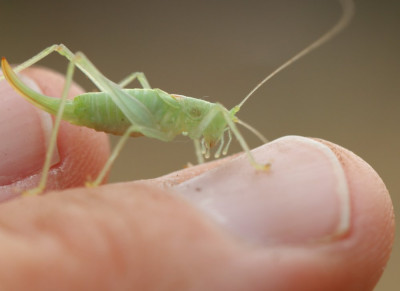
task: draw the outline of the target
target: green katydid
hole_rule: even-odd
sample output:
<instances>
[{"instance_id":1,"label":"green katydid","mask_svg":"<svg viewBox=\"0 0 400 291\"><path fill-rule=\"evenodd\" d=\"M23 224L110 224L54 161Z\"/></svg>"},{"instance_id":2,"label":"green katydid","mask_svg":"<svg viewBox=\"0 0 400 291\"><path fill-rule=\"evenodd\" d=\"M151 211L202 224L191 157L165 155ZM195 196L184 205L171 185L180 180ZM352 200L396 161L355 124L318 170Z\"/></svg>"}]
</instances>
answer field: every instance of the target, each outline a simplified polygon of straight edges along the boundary
<instances>
[{"instance_id":1,"label":"green katydid","mask_svg":"<svg viewBox=\"0 0 400 291\"><path fill-rule=\"evenodd\" d=\"M27 194L37 194L42 192L45 188L52 155L55 149L58 131L61 119L77 125L89 127L101 131L122 136L97 178L89 185L96 186L100 184L127 140L131 136L144 136L168 142L180 134L187 136L193 140L197 157L199 163L204 162L204 157L208 158L212 147L219 144L215 154L216 158L227 153L233 134L247 155L251 164L258 170L268 170L271 165L257 163L252 154L245 140L237 128L236 123L240 124L254 133L265 143L266 139L256 130L236 117L237 112L256 90L279 72L331 38L347 26L353 15L354 6L351 0L340 0L343 10L342 18L326 33L286 62L265 78L236 106L229 110L218 103L212 103L204 100L173 94L169 94L159 89L152 89L143 73L137 72L130 75L117 85L107 78L80 52L74 54L63 44L50 46L32 58L12 70L5 58L1 60L4 76L11 85L25 98L35 106L56 116L53 129L48 148L40 182L37 188L30 190ZM15 73L20 71L34 64L54 51L66 57L69 61L65 85L61 99L52 98L36 92L23 83ZM92 92L79 95L72 100L67 99L69 88L71 84L75 67L79 68L98 88L101 92ZM125 89L124 86L137 79L143 88L139 89ZM227 135L228 141L224 143Z\"/></svg>"}]
</instances>

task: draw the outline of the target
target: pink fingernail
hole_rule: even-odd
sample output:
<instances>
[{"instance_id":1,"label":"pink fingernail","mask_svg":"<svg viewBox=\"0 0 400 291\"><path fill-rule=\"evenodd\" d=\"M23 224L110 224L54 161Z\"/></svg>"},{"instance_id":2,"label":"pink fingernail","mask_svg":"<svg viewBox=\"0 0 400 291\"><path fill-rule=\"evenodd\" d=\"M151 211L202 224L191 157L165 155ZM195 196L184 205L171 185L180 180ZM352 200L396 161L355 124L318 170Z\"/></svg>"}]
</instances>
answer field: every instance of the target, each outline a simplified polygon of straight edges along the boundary
<instances>
[{"instance_id":1,"label":"pink fingernail","mask_svg":"<svg viewBox=\"0 0 400 291\"><path fill-rule=\"evenodd\" d=\"M53 123L50 115L36 108L20 96L5 80L0 82L0 180L0 186L7 185L40 171L43 165L47 146ZM22 76L21 79L32 88L40 92L42 92L35 82L26 76ZM53 158L53 165L60 160L57 152Z\"/></svg>"},{"instance_id":2,"label":"pink fingernail","mask_svg":"<svg viewBox=\"0 0 400 291\"><path fill-rule=\"evenodd\" d=\"M290 136L276 140L253 151L256 161L260 163L271 162L271 168L269 172L257 171L250 165L246 156L242 156L204 174L178 185L175 189L233 234L252 242L261 243L299 243L325 240L329 240L342 235L347 232L350 226L350 209L349 192L344 171L338 159L328 146L312 139L294 136Z\"/></svg>"}]
</instances>

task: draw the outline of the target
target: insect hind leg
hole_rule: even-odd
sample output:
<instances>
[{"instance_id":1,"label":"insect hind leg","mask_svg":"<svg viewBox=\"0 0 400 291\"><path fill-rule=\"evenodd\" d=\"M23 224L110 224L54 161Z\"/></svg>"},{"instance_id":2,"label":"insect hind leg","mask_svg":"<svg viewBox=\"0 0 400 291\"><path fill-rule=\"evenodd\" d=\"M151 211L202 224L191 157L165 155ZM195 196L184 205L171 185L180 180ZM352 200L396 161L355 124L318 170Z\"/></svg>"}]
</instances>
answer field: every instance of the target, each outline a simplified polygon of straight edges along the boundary
<instances>
[{"instance_id":1,"label":"insect hind leg","mask_svg":"<svg viewBox=\"0 0 400 291\"><path fill-rule=\"evenodd\" d=\"M56 52L65 57L71 62L76 58L75 54L70 51L65 45L61 44L55 44L46 48L31 58L19 65L14 69L14 72L18 73L23 70L35 64L49 55L54 52ZM90 78L90 76L87 71L75 62L74 63L84 74ZM5 78L3 77L5 76L0 76L0 81Z\"/></svg>"},{"instance_id":2,"label":"insect hind leg","mask_svg":"<svg viewBox=\"0 0 400 291\"><path fill-rule=\"evenodd\" d=\"M55 44L46 48L31 58L14 68L14 71L17 73L33 65L41 60L53 52L56 51L59 46L60 45ZM0 76L0 82L3 78L4 80L4 76Z\"/></svg>"},{"instance_id":3,"label":"insect hind leg","mask_svg":"<svg viewBox=\"0 0 400 291\"><path fill-rule=\"evenodd\" d=\"M56 52L65 57L71 62L76 58L74 53L71 52L65 45L61 44L55 44L46 48L31 58L14 68L14 72L18 73L27 68L35 64L49 55L54 52ZM89 77L86 71L80 66L75 63L77 62L73 62L83 73ZM5 76L0 76L0 81L5 78L3 77Z\"/></svg>"},{"instance_id":4,"label":"insect hind leg","mask_svg":"<svg viewBox=\"0 0 400 291\"><path fill-rule=\"evenodd\" d=\"M76 67L82 72L103 92L109 94L112 100L128 119L132 124L136 124L143 128L146 127L151 129L157 127L154 116L148 110L141 102L132 97L127 93L123 91L121 87L104 76L92 63L84 54L79 52L75 54L70 51L65 45L61 44L57 45L53 45L45 49L27 61L17 67L16 70L18 72L34 64L53 52L56 52L65 57L70 61L74 60L73 62ZM137 76L138 79L140 77L144 86L149 86L147 79ZM126 80L132 80L134 74L131 74ZM0 80L4 77L0 76Z\"/></svg>"},{"instance_id":5,"label":"insect hind leg","mask_svg":"<svg viewBox=\"0 0 400 291\"><path fill-rule=\"evenodd\" d=\"M57 139L60 126L68 95L71 85L73 77L74 71L74 60L72 59L69 64L67 69L66 78L60 104L57 112L46 153L45 161L43 166L40 180L38 186L23 193L23 195L35 195L39 194L43 192L46 186L52 159L57 142Z\"/></svg>"}]
</instances>

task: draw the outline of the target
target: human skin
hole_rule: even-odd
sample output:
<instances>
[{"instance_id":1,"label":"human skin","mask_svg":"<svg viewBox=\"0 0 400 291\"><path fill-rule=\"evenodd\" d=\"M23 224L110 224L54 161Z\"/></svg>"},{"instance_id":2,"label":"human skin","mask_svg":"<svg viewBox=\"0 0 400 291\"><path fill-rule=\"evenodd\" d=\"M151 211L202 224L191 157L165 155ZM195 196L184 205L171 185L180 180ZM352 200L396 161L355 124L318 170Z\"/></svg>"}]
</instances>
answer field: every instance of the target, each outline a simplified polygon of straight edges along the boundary
<instances>
[{"instance_id":1,"label":"human skin","mask_svg":"<svg viewBox=\"0 0 400 291\"><path fill-rule=\"evenodd\" d=\"M90 177L96 177L109 153L109 146L105 134L63 123L58 140L58 151L47 183L50 190L44 195L32 197L18 197L18 190L31 188L37 184L46 146L45 119L19 96L4 82L0 82L0 198L3 202L0 206L0 290L372 290L382 273L389 257L394 235L394 218L392 204L386 187L375 171L365 162L353 153L339 146L323 140L298 137L284 137L255 150L256 160L272 163L270 172L255 171L244 156L240 155L186 169L152 180L110 184L91 189L79 187ZM63 86L63 77L46 69L27 69L24 74L46 95L59 96ZM71 96L77 95L82 90L76 86L72 89Z\"/></svg>"}]
</instances>

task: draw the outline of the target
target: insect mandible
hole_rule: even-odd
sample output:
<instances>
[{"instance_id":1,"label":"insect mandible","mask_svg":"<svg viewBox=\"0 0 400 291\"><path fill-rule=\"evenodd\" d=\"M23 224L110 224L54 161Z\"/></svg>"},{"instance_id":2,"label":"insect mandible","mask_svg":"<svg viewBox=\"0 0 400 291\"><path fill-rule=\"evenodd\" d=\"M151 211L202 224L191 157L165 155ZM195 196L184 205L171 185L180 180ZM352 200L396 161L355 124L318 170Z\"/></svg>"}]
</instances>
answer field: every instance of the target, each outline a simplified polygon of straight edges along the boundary
<instances>
[{"instance_id":1,"label":"insect mandible","mask_svg":"<svg viewBox=\"0 0 400 291\"><path fill-rule=\"evenodd\" d=\"M240 124L255 134L265 143L266 139L255 129L239 119L236 115L242 106L253 94L260 87L275 75L314 49L320 46L346 27L351 20L354 10L354 3L350 0L340 0L343 11L341 18L330 30L275 70L254 87L246 97L236 106L229 110L220 104L181 95L167 93L159 89L152 89L143 73L137 72L130 75L121 82L117 84L105 77L89 60L83 53L79 52L74 54L64 45L53 45L45 49L13 70L4 57L1 62L4 77L0 75L0 80L4 78L26 99L39 108L56 116L39 184L36 188L29 190L27 194L39 194L45 189L52 156L56 145L58 131L61 119L80 126L84 126L108 133L122 136L112 152L106 163L95 180L86 185L96 186L101 183L127 140L131 136L144 136L161 140L167 142L173 140L176 136L181 134L187 136L194 141L196 155L199 163L204 163L204 157L208 158L212 147L218 145L214 155L216 158L227 153L233 135L237 139L252 165L256 170L267 171L271 165L258 163L254 158L245 140L235 124ZM53 52L57 52L69 60L64 88L61 99L49 97L36 92L23 83L15 73L27 68ZM75 67L79 69L96 85L100 92L91 92L82 94L71 100L66 99L72 80ZM142 88L125 89L126 85L137 79Z\"/></svg>"}]
</instances>

